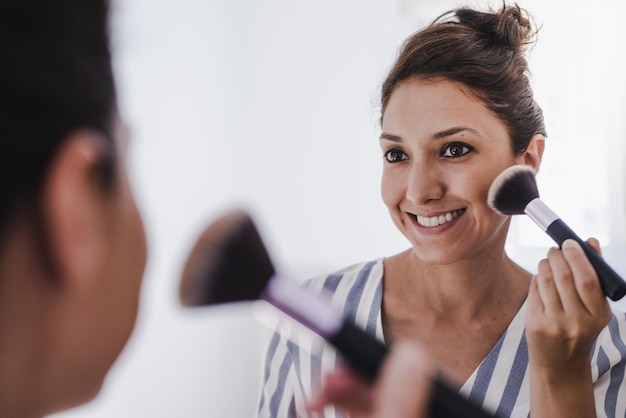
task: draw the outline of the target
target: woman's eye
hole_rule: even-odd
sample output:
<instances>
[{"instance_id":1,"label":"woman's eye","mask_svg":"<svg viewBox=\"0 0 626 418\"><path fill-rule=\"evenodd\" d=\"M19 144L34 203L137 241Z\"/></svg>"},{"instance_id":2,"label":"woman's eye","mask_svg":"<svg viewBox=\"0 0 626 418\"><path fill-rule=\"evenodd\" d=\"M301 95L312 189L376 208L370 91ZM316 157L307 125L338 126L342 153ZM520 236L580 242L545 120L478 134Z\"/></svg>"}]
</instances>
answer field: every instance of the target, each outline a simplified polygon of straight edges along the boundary
<instances>
[{"instance_id":1,"label":"woman's eye","mask_svg":"<svg viewBox=\"0 0 626 418\"><path fill-rule=\"evenodd\" d=\"M406 160L408 159L408 155L402 151L397 149L392 149L385 152L384 157L386 161L392 163Z\"/></svg>"},{"instance_id":2,"label":"woman's eye","mask_svg":"<svg viewBox=\"0 0 626 418\"><path fill-rule=\"evenodd\" d=\"M450 143L445 146L442 151L441 156L451 158L458 158L463 156L467 154L474 149L468 145L461 143Z\"/></svg>"}]
</instances>

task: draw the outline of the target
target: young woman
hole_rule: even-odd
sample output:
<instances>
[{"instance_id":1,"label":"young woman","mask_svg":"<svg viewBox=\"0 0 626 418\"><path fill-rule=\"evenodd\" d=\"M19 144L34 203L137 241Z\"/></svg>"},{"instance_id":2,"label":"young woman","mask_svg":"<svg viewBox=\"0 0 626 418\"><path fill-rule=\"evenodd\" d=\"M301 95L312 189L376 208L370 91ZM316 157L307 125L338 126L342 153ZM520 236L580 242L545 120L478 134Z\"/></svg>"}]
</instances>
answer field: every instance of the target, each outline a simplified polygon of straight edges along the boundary
<instances>
[{"instance_id":1,"label":"young woman","mask_svg":"<svg viewBox=\"0 0 626 418\"><path fill-rule=\"evenodd\" d=\"M622 312L612 313L594 272L578 244L569 240L559 249L551 249L534 276L506 256L505 243L511 218L494 212L487 204L488 189L496 176L510 165L523 164L539 170L546 136L541 109L533 98L524 51L535 35L528 14L517 6L505 6L492 13L463 8L447 14L407 39L382 88L382 131L379 139L383 158L382 197L394 223L412 245L406 251L311 280L305 285L313 291L329 294L334 303L368 332L385 341L409 340L418 342L446 375L458 382L460 392L500 417L623 417L626 409L626 389L622 385L626 352L626 318ZM277 332L269 345L265 380L258 413L263 417L309 416L307 407L320 392L324 375L336 368L339 359L329 347L317 348L306 335L284 329ZM343 416L341 409L329 408L323 410L324 417ZM333 400L327 389L315 405ZM358 407L340 402L350 412L359 412ZM599 251L598 242L590 239L589 244Z\"/></svg>"},{"instance_id":2,"label":"young woman","mask_svg":"<svg viewBox=\"0 0 626 418\"><path fill-rule=\"evenodd\" d=\"M0 417L37 418L86 402L98 393L106 375L128 340L136 319L141 281L146 260L146 246L143 225L131 191L125 169L125 133L116 111L116 97L109 48L106 0L58 0L53 2L22 0L0 2L0 50L2 54L0 71L0 278Z\"/></svg>"}]
</instances>

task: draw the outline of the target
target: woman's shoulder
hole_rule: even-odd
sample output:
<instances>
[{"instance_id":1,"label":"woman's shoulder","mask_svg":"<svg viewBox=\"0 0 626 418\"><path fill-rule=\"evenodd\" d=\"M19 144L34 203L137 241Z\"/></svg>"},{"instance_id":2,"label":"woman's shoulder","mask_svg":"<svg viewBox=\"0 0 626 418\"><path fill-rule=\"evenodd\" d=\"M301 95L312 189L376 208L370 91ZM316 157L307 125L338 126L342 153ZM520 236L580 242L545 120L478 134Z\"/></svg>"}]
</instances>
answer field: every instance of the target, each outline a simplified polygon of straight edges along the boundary
<instances>
[{"instance_id":1,"label":"woman's shoulder","mask_svg":"<svg viewBox=\"0 0 626 418\"><path fill-rule=\"evenodd\" d=\"M383 257L378 259L358 262L347 266L329 273L320 274L302 282L302 286L316 292L331 291L336 291L339 286L343 286L356 284L357 282L377 280L382 279L383 267Z\"/></svg>"},{"instance_id":2,"label":"woman's shoulder","mask_svg":"<svg viewBox=\"0 0 626 418\"><path fill-rule=\"evenodd\" d=\"M303 286L329 300L331 304L340 310L350 319L374 335L378 335L379 320L382 298L383 258L356 263L330 273L317 276L304 282Z\"/></svg>"}]
</instances>

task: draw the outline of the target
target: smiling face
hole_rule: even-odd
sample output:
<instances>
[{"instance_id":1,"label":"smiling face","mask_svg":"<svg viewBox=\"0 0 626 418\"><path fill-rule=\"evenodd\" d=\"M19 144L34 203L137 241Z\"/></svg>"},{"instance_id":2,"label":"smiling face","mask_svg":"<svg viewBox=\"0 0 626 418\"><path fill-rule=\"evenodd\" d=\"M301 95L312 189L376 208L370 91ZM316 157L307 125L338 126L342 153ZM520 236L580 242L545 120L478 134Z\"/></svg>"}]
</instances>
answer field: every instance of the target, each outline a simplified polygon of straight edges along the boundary
<instances>
[{"instance_id":1,"label":"smiling face","mask_svg":"<svg viewBox=\"0 0 626 418\"><path fill-rule=\"evenodd\" d=\"M382 197L396 226L411 243L417 257L427 264L450 264L482 253L486 255L499 248L502 252L510 219L496 213L487 206L488 190L495 177L506 168L515 164L538 164L540 157L536 159L527 151L518 157L514 156L506 127L487 107L459 84L445 80L411 80L401 83L392 94L383 115L380 142L383 156ZM532 140L530 150L535 148Z\"/></svg>"}]
</instances>

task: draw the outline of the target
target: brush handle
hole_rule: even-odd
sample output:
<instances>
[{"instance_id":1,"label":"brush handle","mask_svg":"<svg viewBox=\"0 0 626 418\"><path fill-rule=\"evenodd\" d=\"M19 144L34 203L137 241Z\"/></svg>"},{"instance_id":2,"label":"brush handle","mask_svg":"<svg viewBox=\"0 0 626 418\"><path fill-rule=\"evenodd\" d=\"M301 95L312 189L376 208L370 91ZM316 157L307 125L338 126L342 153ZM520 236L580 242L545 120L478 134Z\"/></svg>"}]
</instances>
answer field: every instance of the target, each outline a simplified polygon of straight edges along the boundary
<instances>
[{"instance_id":1,"label":"brush handle","mask_svg":"<svg viewBox=\"0 0 626 418\"><path fill-rule=\"evenodd\" d=\"M354 371L371 383L375 380L389 350L385 344L347 320L325 300L316 296L292 281L273 275L260 297L281 311L302 324L322 337L335 347ZM461 395L439 376L433 378L433 390L430 401L430 418L494 418L487 413L474 403Z\"/></svg>"},{"instance_id":2,"label":"brush handle","mask_svg":"<svg viewBox=\"0 0 626 418\"><path fill-rule=\"evenodd\" d=\"M385 344L365 332L350 322L344 321L343 325L337 333L326 339L335 346L354 370L370 382L374 381L378 374L389 349ZM486 412L473 402L461 395L439 375L433 379L433 390L430 401L429 410L429 416L433 418L493 418L493 416Z\"/></svg>"},{"instance_id":3,"label":"brush handle","mask_svg":"<svg viewBox=\"0 0 626 418\"><path fill-rule=\"evenodd\" d=\"M560 247L566 239L573 239L580 244L598 276L604 294L614 301L621 299L626 293L626 283L617 272L614 271L597 253L560 219L557 219L550 224L545 231Z\"/></svg>"}]
</instances>

